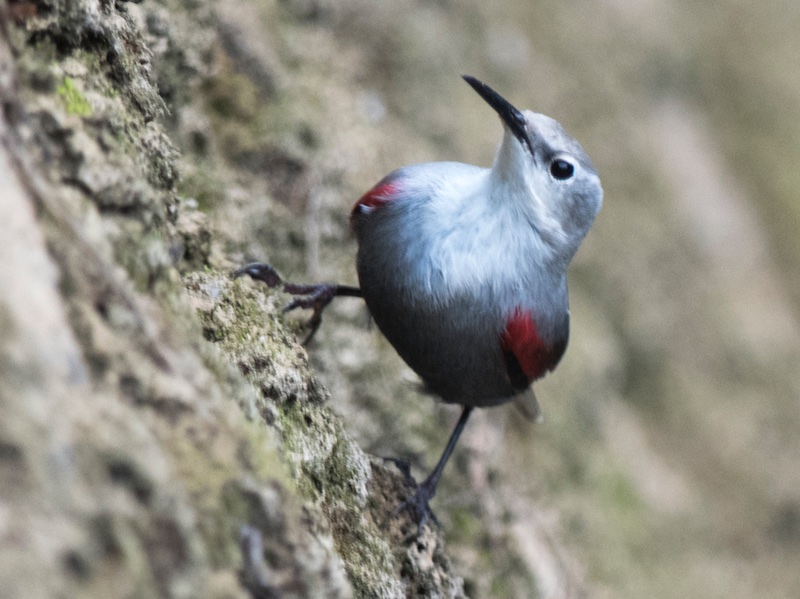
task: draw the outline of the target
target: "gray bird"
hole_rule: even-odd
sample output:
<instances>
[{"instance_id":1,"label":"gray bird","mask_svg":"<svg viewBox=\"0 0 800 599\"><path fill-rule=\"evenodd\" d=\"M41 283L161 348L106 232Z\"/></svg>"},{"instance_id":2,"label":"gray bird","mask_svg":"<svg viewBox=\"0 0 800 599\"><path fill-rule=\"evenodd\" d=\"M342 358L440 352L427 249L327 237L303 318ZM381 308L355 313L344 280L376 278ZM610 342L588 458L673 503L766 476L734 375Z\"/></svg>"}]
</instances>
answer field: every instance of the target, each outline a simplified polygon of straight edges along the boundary
<instances>
[{"instance_id":1,"label":"gray bird","mask_svg":"<svg viewBox=\"0 0 800 599\"><path fill-rule=\"evenodd\" d=\"M430 390L446 402L463 405L462 414L435 469L395 511L413 510L420 528L431 514L429 506L446 463L474 407L496 406L530 392L530 384L555 368L566 350L569 333L569 314L566 270L601 207L603 193L598 175L582 147L554 119L529 111L521 112L491 88L471 76L463 78L500 115L505 134L490 169L454 162L417 164L394 170L358 200L351 212L351 223L358 240L357 268L360 288L332 284L300 285L283 282L271 266L257 263L246 266L235 274L246 274L298 296L287 308L314 308L308 342L319 325L323 308L336 296L362 296L380 331Z\"/></svg>"}]
</instances>

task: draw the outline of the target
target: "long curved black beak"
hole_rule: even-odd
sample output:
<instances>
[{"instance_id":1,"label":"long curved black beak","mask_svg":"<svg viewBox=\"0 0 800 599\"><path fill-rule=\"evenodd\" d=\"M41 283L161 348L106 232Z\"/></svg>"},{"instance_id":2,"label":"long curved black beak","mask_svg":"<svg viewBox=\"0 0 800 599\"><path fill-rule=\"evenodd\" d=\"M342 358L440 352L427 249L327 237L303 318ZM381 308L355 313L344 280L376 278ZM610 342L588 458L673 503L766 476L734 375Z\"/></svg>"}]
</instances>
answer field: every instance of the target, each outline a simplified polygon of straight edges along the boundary
<instances>
[{"instance_id":1,"label":"long curved black beak","mask_svg":"<svg viewBox=\"0 0 800 599\"><path fill-rule=\"evenodd\" d=\"M526 129L526 120L522 113L493 89L484 83L469 75L462 75L463 79L497 112L506 125L518 140L529 147L531 146Z\"/></svg>"}]
</instances>

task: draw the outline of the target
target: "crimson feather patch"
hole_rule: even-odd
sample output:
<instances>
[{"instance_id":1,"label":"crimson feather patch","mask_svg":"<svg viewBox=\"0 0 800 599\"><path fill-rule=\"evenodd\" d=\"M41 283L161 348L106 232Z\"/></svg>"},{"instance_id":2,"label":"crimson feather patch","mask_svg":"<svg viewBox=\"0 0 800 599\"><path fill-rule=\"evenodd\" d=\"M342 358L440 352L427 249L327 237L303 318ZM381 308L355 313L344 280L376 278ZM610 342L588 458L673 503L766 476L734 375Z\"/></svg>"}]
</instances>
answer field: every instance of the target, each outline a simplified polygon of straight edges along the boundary
<instances>
[{"instance_id":1,"label":"crimson feather patch","mask_svg":"<svg viewBox=\"0 0 800 599\"><path fill-rule=\"evenodd\" d=\"M376 185L362 196L356 203L351 212L351 222L357 215L371 212L373 209L381 207L397 197L400 189L399 182L395 176L389 175L383 179Z\"/></svg>"},{"instance_id":2,"label":"crimson feather patch","mask_svg":"<svg viewBox=\"0 0 800 599\"><path fill-rule=\"evenodd\" d=\"M504 355L510 379L515 388L524 389L532 382L555 368L566 349L566 340L552 345L545 344L539 335L538 328L532 315L529 311L517 308L509 319L500 337L500 342Z\"/></svg>"}]
</instances>

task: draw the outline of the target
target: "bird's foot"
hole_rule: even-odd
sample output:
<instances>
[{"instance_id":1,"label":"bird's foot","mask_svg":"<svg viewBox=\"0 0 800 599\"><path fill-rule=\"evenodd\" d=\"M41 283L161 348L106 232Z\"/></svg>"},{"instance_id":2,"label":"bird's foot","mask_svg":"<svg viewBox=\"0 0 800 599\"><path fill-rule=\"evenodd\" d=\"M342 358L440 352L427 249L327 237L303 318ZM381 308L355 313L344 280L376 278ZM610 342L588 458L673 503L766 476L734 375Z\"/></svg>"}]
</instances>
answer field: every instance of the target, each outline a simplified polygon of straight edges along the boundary
<instances>
[{"instance_id":1,"label":"bird's foot","mask_svg":"<svg viewBox=\"0 0 800 599\"><path fill-rule=\"evenodd\" d=\"M360 296L360 291L358 289L335 284L326 284L305 285L285 282L271 265L264 263L251 263L234 272L234 278L246 275L255 280L261 281L271 288L281 287L284 292L294 296L293 300L282 309L283 313L299 308L312 310L312 314L306 325L310 330L303 342L304 346L309 343L317 331L321 323L322 313L335 296L341 295Z\"/></svg>"},{"instance_id":2,"label":"bird's foot","mask_svg":"<svg viewBox=\"0 0 800 599\"><path fill-rule=\"evenodd\" d=\"M437 527L441 528L441 524L429 504L436 492L437 482L428 478L421 484L417 484L410 472L410 466L409 461L401 458L384 458L384 460L394 463L403 475L407 487L412 488L412 493L408 496L393 510L389 514L386 519L387 522L405 511L409 513L412 523L416 523L416 529L404 541L410 542L418 538L422 533L424 527L429 521L434 523Z\"/></svg>"},{"instance_id":3,"label":"bird's foot","mask_svg":"<svg viewBox=\"0 0 800 599\"><path fill-rule=\"evenodd\" d=\"M264 282L268 287L273 288L277 287L283 284L283 280L274 268L270 265L266 263L250 263L237 270L233 274L233 278L237 278L246 275L255 280Z\"/></svg>"},{"instance_id":4,"label":"bird's foot","mask_svg":"<svg viewBox=\"0 0 800 599\"><path fill-rule=\"evenodd\" d=\"M339 285L334 284L298 285L286 283L283 290L295 296L293 300L283 308L283 313L299 308L312 310L312 314L306 325L310 330L303 342L303 346L309 343L321 325L323 311L338 294Z\"/></svg>"}]
</instances>

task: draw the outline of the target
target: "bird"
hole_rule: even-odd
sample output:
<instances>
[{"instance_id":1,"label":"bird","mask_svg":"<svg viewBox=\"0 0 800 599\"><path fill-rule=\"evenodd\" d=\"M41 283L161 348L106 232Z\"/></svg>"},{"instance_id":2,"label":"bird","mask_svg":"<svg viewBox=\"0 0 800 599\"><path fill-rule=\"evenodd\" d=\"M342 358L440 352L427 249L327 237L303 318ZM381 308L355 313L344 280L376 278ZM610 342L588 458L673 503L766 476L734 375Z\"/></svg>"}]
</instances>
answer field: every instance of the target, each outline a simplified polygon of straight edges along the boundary
<instances>
[{"instance_id":1,"label":"bird","mask_svg":"<svg viewBox=\"0 0 800 599\"><path fill-rule=\"evenodd\" d=\"M312 308L307 344L320 325L323 310L336 296L362 297L378 329L433 395L461 407L460 417L434 470L394 511L413 511L419 531L431 516L438 523L430 507L444 469L473 410L500 405L523 396L534 399L531 385L556 367L566 351L570 325L567 268L602 207L603 191L597 171L581 145L553 118L527 110L522 112L489 86L470 75L461 76L500 117L504 133L491 166L487 168L456 162L438 162L408 165L390 172L359 199L352 208L350 222L358 242L356 261L359 287L328 283L307 285L285 282L270 264L252 263L236 271L235 276L249 275L296 297L285 309Z\"/></svg>"}]
</instances>

